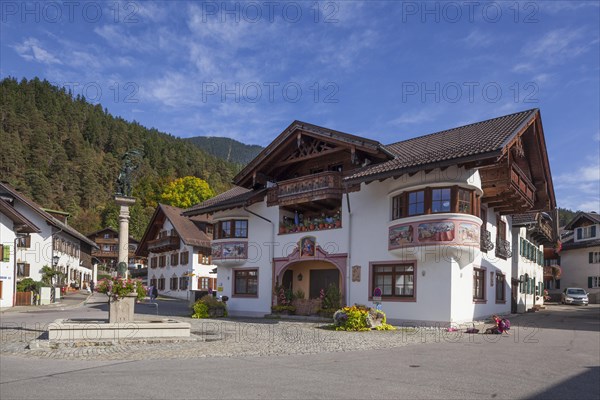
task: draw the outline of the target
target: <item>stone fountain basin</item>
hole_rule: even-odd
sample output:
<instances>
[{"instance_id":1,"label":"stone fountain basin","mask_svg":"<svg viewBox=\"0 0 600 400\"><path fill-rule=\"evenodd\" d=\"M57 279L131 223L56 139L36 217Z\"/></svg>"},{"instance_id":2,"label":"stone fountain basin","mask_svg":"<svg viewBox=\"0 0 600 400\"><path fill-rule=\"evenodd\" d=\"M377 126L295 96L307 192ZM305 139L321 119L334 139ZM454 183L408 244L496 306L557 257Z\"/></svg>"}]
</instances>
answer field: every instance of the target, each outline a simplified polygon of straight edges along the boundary
<instances>
[{"instance_id":1,"label":"stone fountain basin","mask_svg":"<svg viewBox=\"0 0 600 400\"><path fill-rule=\"evenodd\" d=\"M141 320L121 323L110 323L105 320L81 319L59 319L48 325L48 340L83 340L87 341L102 340L122 340L144 338L174 338L189 337L191 328L189 323L178 321L166 318L162 319Z\"/></svg>"}]
</instances>

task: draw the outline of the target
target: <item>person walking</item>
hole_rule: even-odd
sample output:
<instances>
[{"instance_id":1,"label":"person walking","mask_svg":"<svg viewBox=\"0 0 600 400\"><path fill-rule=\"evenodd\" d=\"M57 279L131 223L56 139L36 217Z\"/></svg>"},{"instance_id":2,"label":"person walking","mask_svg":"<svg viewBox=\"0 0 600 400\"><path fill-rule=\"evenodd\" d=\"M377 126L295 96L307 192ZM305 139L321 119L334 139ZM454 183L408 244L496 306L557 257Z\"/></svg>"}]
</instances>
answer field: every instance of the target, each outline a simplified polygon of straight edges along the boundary
<instances>
[{"instance_id":1,"label":"person walking","mask_svg":"<svg viewBox=\"0 0 600 400\"><path fill-rule=\"evenodd\" d=\"M89 288L91 293L93 294L95 287L95 283L93 280L89 282Z\"/></svg>"}]
</instances>

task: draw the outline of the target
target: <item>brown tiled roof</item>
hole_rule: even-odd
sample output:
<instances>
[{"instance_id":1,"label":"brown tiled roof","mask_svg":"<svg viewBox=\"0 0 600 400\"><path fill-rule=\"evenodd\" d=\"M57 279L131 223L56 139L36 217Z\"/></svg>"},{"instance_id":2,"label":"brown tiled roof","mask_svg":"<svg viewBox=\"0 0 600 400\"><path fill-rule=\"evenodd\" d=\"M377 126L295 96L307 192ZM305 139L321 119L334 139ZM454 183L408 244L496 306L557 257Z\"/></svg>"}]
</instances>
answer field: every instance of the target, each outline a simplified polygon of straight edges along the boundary
<instances>
[{"instance_id":1,"label":"brown tiled roof","mask_svg":"<svg viewBox=\"0 0 600 400\"><path fill-rule=\"evenodd\" d=\"M184 211L183 215L189 216L208 213L220 210L242 206L253 197L265 192L265 189L255 190L247 189L236 185L235 187L227 191L194 206Z\"/></svg>"},{"instance_id":2,"label":"brown tiled roof","mask_svg":"<svg viewBox=\"0 0 600 400\"><path fill-rule=\"evenodd\" d=\"M494 157L500 154L504 146L525 126L532 120L539 111L537 108L529 110L430 134L387 145L386 149L395 155L395 159L379 164L371 165L361 169L346 178L347 181L363 180L369 177L380 177L391 176L404 170L421 169L429 165L441 165L454 163L458 160L474 160Z\"/></svg>"},{"instance_id":3,"label":"brown tiled roof","mask_svg":"<svg viewBox=\"0 0 600 400\"><path fill-rule=\"evenodd\" d=\"M161 210L172 224L177 233L186 245L210 247L211 238L195 224L193 220L188 217L182 215L182 209L172 206L162 204L158 204Z\"/></svg>"},{"instance_id":4,"label":"brown tiled roof","mask_svg":"<svg viewBox=\"0 0 600 400\"><path fill-rule=\"evenodd\" d=\"M30 199L26 197L6 183L2 182L0 184L0 192L5 191L29 207L43 218L49 224L77 239L97 249L98 247L95 242L92 241L82 234L73 228L57 219L42 209L42 207Z\"/></svg>"},{"instance_id":5,"label":"brown tiled roof","mask_svg":"<svg viewBox=\"0 0 600 400\"><path fill-rule=\"evenodd\" d=\"M41 232L41 230L13 207L8 203L2 199L0 199L0 212L8 217L14 224L18 226L18 231L21 232L32 233L36 232L37 233Z\"/></svg>"}]
</instances>

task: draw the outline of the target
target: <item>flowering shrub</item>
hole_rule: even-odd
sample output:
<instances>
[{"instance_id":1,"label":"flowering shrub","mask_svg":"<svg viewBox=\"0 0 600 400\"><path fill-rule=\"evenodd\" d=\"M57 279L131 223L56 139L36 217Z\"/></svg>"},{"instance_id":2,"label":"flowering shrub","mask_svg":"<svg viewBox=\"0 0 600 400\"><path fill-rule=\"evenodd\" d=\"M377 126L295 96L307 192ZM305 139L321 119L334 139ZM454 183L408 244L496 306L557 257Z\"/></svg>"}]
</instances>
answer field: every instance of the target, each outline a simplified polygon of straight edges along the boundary
<instances>
[{"instance_id":1,"label":"flowering shrub","mask_svg":"<svg viewBox=\"0 0 600 400\"><path fill-rule=\"evenodd\" d=\"M193 307L193 311L192 318L196 318L200 319L204 318L225 317L227 316L226 304L210 295L206 295L199 300L194 303Z\"/></svg>"},{"instance_id":2,"label":"flowering shrub","mask_svg":"<svg viewBox=\"0 0 600 400\"><path fill-rule=\"evenodd\" d=\"M335 312L333 317L334 321L334 326L336 330L353 331L367 331L372 329L381 330L396 330L393 326L386 323L386 317L384 312L376 309L360 305L356 305L349 307L345 307Z\"/></svg>"},{"instance_id":3,"label":"flowering shrub","mask_svg":"<svg viewBox=\"0 0 600 400\"><path fill-rule=\"evenodd\" d=\"M106 294L114 299L122 298L130 294L136 294L138 300L143 299L146 295L146 289L140 280L136 279L114 278L105 278L107 279L100 280L96 286L96 290L97 292Z\"/></svg>"}]
</instances>

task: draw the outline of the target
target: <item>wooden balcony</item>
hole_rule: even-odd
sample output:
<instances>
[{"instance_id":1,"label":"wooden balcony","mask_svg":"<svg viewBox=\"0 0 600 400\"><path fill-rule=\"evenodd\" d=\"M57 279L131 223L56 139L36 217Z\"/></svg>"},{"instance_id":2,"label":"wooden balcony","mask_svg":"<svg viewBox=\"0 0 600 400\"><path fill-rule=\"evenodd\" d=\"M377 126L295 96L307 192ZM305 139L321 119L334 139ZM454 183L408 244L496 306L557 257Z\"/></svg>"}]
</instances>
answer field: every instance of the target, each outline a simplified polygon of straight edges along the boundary
<instances>
[{"instance_id":1,"label":"wooden balcony","mask_svg":"<svg viewBox=\"0 0 600 400\"><path fill-rule=\"evenodd\" d=\"M169 235L164 237L148 241L148 246L147 244L148 251L155 253L160 253L173 250L176 250L180 248L180 240L179 236L175 234Z\"/></svg>"},{"instance_id":2,"label":"wooden balcony","mask_svg":"<svg viewBox=\"0 0 600 400\"><path fill-rule=\"evenodd\" d=\"M341 172L325 172L301 177L279 182L277 186L270 189L267 195L267 205L272 206L276 205L283 206L317 201L322 200L341 200L343 192L342 187L342 177Z\"/></svg>"},{"instance_id":3,"label":"wooden balcony","mask_svg":"<svg viewBox=\"0 0 600 400\"><path fill-rule=\"evenodd\" d=\"M532 226L529 232L532 239L539 243L549 246L554 245L556 242L554 231L550 223L546 220L541 217L541 214L539 214L535 225Z\"/></svg>"},{"instance_id":4,"label":"wooden balcony","mask_svg":"<svg viewBox=\"0 0 600 400\"><path fill-rule=\"evenodd\" d=\"M536 188L523 171L515 164L505 163L494 167L481 169L480 173L484 195L482 199L482 203L487 203L489 207L494 207L501 214L518 214L529 210L534 206Z\"/></svg>"}]
</instances>

